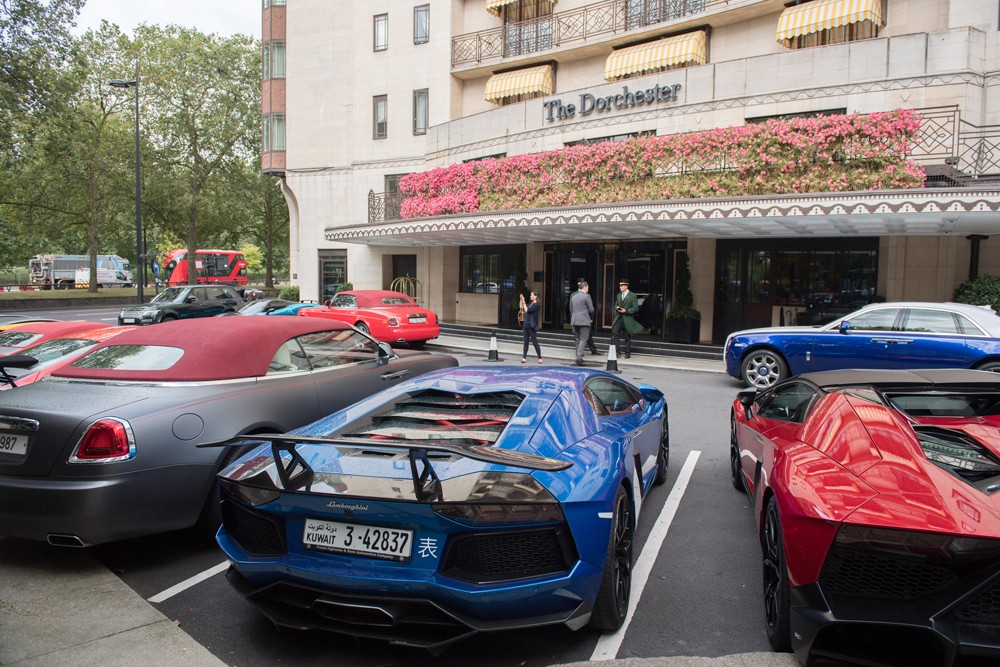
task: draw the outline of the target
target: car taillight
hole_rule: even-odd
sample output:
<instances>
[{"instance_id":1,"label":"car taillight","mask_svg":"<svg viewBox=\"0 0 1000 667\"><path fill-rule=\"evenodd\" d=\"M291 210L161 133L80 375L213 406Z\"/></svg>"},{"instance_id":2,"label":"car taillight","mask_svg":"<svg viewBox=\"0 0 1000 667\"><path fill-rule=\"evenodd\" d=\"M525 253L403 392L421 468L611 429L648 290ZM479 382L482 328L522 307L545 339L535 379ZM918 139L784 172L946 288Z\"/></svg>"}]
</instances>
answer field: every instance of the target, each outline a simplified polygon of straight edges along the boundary
<instances>
[{"instance_id":1,"label":"car taillight","mask_svg":"<svg viewBox=\"0 0 1000 667\"><path fill-rule=\"evenodd\" d=\"M388 320L388 325L392 327L394 327L399 326L399 322L398 318L394 317L389 317Z\"/></svg>"},{"instance_id":2,"label":"car taillight","mask_svg":"<svg viewBox=\"0 0 1000 667\"><path fill-rule=\"evenodd\" d=\"M93 423L86 431L69 459L69 463L105 463L129 460L135 456L135 445L132 430L128 422L115 418L104 418Z\"/></svg>"}]
</instances>

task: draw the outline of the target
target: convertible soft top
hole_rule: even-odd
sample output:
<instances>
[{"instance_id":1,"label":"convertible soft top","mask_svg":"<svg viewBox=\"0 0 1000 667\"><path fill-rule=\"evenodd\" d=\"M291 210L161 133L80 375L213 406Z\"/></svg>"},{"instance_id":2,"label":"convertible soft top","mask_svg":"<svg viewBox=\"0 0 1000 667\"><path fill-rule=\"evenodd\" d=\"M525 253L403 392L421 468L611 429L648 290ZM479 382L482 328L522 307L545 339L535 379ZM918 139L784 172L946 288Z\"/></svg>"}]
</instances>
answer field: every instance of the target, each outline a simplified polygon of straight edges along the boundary
<instances>
[{"instance_id":1,"label":"convertible soft top","mask_svg":"<svg viewBox=\"0 0 1000 667\"><path fill-rule=\"evenodd\" d=\"M329 319L270 317L220 317L177 320L139 328L121 334L102 344L76 362L53 373L56 377L117 380L188 382L245 378L265 375L278 346L287 340L304 334L351 329L346 323ZM168 368L160 370L128 370L76 367L78 363L108 347L153 346L180 348L184 354Z\"/></svg>"}]
</instances>

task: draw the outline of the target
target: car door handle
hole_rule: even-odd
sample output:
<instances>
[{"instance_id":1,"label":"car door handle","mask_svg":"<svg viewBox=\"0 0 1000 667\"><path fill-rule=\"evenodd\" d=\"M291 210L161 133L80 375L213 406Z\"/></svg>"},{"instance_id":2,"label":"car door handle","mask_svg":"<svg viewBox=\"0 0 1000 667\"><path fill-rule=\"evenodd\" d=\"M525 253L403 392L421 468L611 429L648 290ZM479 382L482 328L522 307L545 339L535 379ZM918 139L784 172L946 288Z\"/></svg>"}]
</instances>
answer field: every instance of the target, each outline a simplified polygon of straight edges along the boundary
<instances>
[{"instance_id":1,"label":"car door handle","mask_svg":"<svg viewBox=\"0 0 1000 667\"><path fill-rule=\"evenodd\" d=\"M411 369L402 369L396 371L388 372L381 374L380 378L387 381L392 380L400 379L411 373Z\"/></svg>"},{"instance_id":2,"label":"car door handle","mask_svg":"<svg viewBox=\"0 0 1000 667\"><path fill-rule=\"evenodd\" d=\"M884 338L873 338L872 341L876 343L893 344L908 344L913 342L913 339L900 339L896 338L892 339Z\"/></svg>"}]
</instances>

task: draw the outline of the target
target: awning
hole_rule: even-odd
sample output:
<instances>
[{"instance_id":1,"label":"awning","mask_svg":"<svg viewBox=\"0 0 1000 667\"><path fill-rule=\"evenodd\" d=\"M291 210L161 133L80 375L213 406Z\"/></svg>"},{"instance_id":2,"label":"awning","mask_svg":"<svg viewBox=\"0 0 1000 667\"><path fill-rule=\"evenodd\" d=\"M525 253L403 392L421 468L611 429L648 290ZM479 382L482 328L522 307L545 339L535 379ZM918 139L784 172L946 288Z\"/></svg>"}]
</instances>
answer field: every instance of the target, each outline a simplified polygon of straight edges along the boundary
<instances>
[{"instance_id":1,"label":"awning","mask_svg":"<svg viewBox=\"0 0 1000 667\"><path fill-rule=\"evenodd\" d=\"M551 94L554 90L554 78L551 64L494 74L487 82L484 97L488 102L497 103L504 98L533 93Z\"/></svg>"},{"instance_id":2,"label":"awning","mask_svg":"<svg viewBox=\"0 0 1000 667\"><path fill-rule=\"evenodd\" d=\"M779 18L776 37L777 41L788 47L792 38L864 21L880 26L884 25L882 17L882 0L814 0L810 2L785 9Z\"/></svg>"},{"instance_id":3,"label":"awning","mask_svg":"<svg viewBox=\"0 0 1000 667\"><path fill-rule=\"evenodd\" d=\"M688 63L703 64L707 61L706 52L707 36L705 31L700 30L616 50L609 55L605 65L604 78L608 81L612 81L624 76L657 70L672 66Z\"/></svg>"},{"instance_id":4,"label":"awning","mask_svg":"<svg viewBox=\"0 0 1000 667\"><path fill-rule=\"evenodd\" d=\"M500 15L501 8L507 5L518 3L521 0L487 0L486 6L487 11L496 16ZM556 0L549 0L549 4L555 4Z\"/></svg>"}]
</instances>

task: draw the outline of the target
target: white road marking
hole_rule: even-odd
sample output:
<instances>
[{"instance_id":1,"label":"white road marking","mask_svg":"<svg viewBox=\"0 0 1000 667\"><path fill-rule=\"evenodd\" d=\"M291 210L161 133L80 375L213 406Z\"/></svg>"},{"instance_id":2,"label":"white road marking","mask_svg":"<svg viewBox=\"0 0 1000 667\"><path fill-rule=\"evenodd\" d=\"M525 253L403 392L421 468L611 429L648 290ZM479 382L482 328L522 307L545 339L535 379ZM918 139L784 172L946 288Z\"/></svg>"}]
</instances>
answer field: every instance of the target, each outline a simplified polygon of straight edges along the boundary
<instances>
[{"instance_id":1,"label":"white road marking","mask_svg":"<svg viewBox=\"0 0 1000 667\"><path fill-rule=\"evenodd\" d=\"M151 603L160 603L190 588L207 579L228 569L229 565L229 561L224 561L218 565L185 580L147 599Z\"/></svg>"},{"instance_id":2,"label":"white road marking","mask_svg":"<svg viewBox=\"0 0 1000 667\"><path fill-rule=\"evenodd\" d=\"M680 503L682 497L690 481L696 463L700 455L700 451L691 451L688 456L654 526L645 542L642 552L633 567L631 587L632 591L625 620L622 626L615 632L601 636L591 657L591 661L605 661L615 659L646 584L657 556Z\"/></svg>"}]
</instances>

